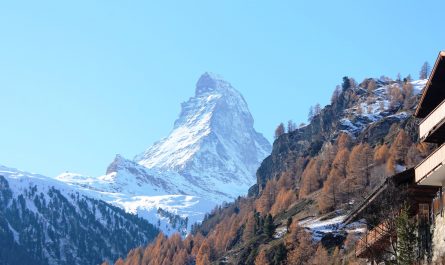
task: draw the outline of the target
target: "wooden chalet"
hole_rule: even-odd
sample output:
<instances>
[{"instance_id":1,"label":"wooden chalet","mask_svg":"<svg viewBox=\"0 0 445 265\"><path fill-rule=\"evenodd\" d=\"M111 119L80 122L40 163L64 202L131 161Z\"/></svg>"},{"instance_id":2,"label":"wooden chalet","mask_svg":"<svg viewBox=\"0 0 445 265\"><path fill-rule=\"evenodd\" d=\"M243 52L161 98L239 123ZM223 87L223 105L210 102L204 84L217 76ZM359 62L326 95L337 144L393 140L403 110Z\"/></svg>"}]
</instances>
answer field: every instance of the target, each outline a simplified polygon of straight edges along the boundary
<instances>
[{"instance_id":1,"label":"wooden chalet","mask_svg":"<svg viewBox=\"0 0 445 265\"><path fill-rule=\"evenodd\" d=\"M439 189L438 187L432 186L419 186L415 181L415 172L413 168L407 170L389 177L368 196L366 200L357 205L348 215L344 221L347 224L365 219L370 215L374 215L384 207L381 203L386 204L392 203L395 209L402 207L403 202L407 202L410 206L410 215L429 223L433 220L430 214L430 206ZM396 239L395 229L394 224L387 219L387 216L377 216L376 220L367 223L368 227L368 231L359 240L356 245L356 256L360 258L370 258L374 257L376 253L383 253L389 246L391 241ZM390 199L386 197L393 195Z\"/></svg>"},{"instance_id":2,"label":"wooden chalet","mask_svg":"<svg viewBox=\"0 0 445 265\"><path fill-rule=\"evenodd\" d=\"M374 190L367 198L352 211L345 220L346 224L366 218L367 214L382 210L378 207L384 197L389 196L389 189L395 186L397 190L406 190L404 203L408 203L411 217L420 219L424 223L433 224L435 217L439 214L443 215L444 196L441 189L445 184L445 50L439 54L423 92L415 113L416 117L422 119L419 125L419 134L420 142L434 143L438 146L433 152L415 167L387 178L385 182ZM388 217L380 216L377 220L367 221L368 230L356 245L356 257L365 258L374 263L376 254L382 253L390 247L390 242L397 239L394 225L390 222ZM393 202L399 204L400 210L403 205L399 202ZM396 210L399 205L392 205ZM424 235L430 235L426 231Z\"/></svg>"},{"instance_id":3,"label":"wooden chalet","mask_svg":"<svg viewBox=\"0 0 445 265\"><path fill-rule=\"evenodd\" d=\"M420 185L430 185L442 187L445 183L445 132L445 52L441 51L436 61L429 79L425 87L421 98L415 113L415 116L422 119L419 125L419 137L421 142L435 143L439 147L425 159L415 167L416 182Z\"/></svg>"}]
</instances>

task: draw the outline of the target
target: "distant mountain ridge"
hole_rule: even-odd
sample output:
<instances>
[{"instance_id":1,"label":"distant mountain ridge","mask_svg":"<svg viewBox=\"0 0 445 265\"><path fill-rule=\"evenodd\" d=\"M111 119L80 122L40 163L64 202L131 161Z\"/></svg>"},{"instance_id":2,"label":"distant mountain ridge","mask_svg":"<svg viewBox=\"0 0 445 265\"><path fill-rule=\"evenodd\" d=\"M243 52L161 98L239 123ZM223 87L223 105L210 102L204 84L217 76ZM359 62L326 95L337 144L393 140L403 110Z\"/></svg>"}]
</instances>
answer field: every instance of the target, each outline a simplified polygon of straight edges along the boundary
<instances>
[{"instance_id":1,"label":"distant mountain ridge","mask_svg":"<svg viewBox=\"0 0 445 265\"><path fill-rule=\"evenodd\" d=\"M122 255L130 248L147 244L158 234L159 230L142 218L130 214L117 207L96 199L87 192L61 182L41 175L26 172L0 165L0 264L33 264L37 265L74 264L82 265L97 264L106 259L113 260Z\"/></svg>"}]
</instances>

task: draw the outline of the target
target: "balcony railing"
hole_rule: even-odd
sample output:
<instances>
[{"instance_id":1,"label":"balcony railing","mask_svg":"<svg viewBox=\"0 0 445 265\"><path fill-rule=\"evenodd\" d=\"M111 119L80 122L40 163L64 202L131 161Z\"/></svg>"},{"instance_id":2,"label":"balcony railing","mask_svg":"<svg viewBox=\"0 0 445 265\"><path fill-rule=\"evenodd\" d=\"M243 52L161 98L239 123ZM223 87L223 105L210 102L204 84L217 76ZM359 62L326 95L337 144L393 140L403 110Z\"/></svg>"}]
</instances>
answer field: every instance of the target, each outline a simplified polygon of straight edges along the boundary
<instances>
[{"instance_id":1,"label":"balcony railing","mask_svg":"<svg viewBox=\"0 0 445 265\"><path fill-rule=\"evenodd\" d=\"M387 247L385 243L387 243L387 239L391 236L393 230L389 222L385 221L375 227L367 232L363 237L358 240L355 250L356 256L362 258L366 258L368 254L372 254L374 252L378 252Z\"/></svg>"},{"instance_id":2,"label":"balcony railing","mask_svg":"<svg viewBox=\"0 0 445 265\"><path fill-rule=\"evenodd\" d=\"M425 140L429 135L445 118L445 101L444 101L436 107L427 117L423 119L419 126L419 136L421 140Z\"/></svg>"},{"instance_id":3,"label":"balcony railing","mask_svg":"<svg viewBox=\"0 0 445 265\"><path fill-rule=\"evenodd\" d=\"M415 179L417 183L421 185L425 185L442 186L442 184L445 180L445 175L442 171L442 167L445 160L445 144L443 144L438 148L426 158L422 162L416 166L415 171Z\"/></svg>"}]
</instances>

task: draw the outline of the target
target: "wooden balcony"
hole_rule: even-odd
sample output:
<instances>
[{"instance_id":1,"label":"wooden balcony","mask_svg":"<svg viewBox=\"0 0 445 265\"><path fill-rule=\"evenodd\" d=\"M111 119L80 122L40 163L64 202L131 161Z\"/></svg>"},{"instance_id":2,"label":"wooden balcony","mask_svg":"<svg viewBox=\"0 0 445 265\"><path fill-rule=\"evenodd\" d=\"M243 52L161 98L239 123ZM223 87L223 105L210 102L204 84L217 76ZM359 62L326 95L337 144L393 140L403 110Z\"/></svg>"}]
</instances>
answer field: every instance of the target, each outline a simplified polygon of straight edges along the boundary
<instances>
[{"instance_id":1,"label":"wooden balcony","mask_svg":"<svg viewBox=\"0 0 445 265\"><path fill-rule=\"evenodd\" d=\"M445 119L445 101L442 101L438 106L423 119L419 126L419 136L421 141L431 142L436 143L443 143L445 139L445 125L444 127Z\"/></svg>"},{"instance_id":2,"label":"wooden balcony","mask_svg":"<svg viewBox=\"0 0 445 265\"><path fill-rule=\"evenodd\" d=\"M418 185L441 186L445 183L445 169L444 165L445 161L445 144L443 144L432 153L419 164L415 168L415 180Z\"/></svg>"},{"instance_id":3,"label":"wooden balcony","mask_svg":"<svg viewBox=\"0 0 445 265\"><path fill-rule=\"evenodd\" d=\"M381 253L382 252L389 247L390 241L391 236L394 236L394 229L392 229L389 223L385 221L380 224L367 232L363 237L358 240L355 250L356 257L361 258L367 258L371 257L377 253Z\"/></svg>"}]
</instances>

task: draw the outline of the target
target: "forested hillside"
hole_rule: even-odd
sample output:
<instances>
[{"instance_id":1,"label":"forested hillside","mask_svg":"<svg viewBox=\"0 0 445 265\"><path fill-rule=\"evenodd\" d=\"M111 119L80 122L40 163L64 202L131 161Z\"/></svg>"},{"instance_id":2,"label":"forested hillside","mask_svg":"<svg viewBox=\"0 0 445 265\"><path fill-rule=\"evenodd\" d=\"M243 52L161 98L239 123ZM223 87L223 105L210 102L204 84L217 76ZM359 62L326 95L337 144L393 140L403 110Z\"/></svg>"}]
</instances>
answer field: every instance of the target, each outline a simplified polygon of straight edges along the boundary
<instances>
[{"instance_id":1,"label":"forested hillside","mask_svg":"<svg viewBox=\"0 0 445 265\"><path fill-rule=\"evenodd\" d=\"M88 197L83 194L71 190L69 186L39 175L23 172L0 166L0 264L4 265L23 264L48 265L57 264L98 264L105 259L114 260L131 248L146 244L154 239L160 231L145 220L135 215L127 213L121 209L99 200Z\"/></svg>"},{"instance_id":2,"label":"forested hillside","mask_svg":"<svg viewBox=\"0 0 445 265\"><path fill-rule=\"evenodd\" d=\"M286 128L282 123L277 128L272 153L262 163L257 173L257 183L249 191L249 195L214 209L201 224L194 226L192 233L183 240L178 235L168 238L160 234L155 242L145 247L132 250L125 259L118 259L115 264L244 264L362 264L350 254L361 230L353 226L345 227L340 224L346 212L366 196L388 176L414 165L429 154L431 146L416 143L417 135L416 122L412 114L425 80L412 81L409 76L395 80L385 77L377 79L366 79L358 84L353 78L345 77L341 85L337 86L332 96L331 103L323 108L317 105L310 110L308 124L295 125L291 120Z\"/></svg>"}]
</instances>

